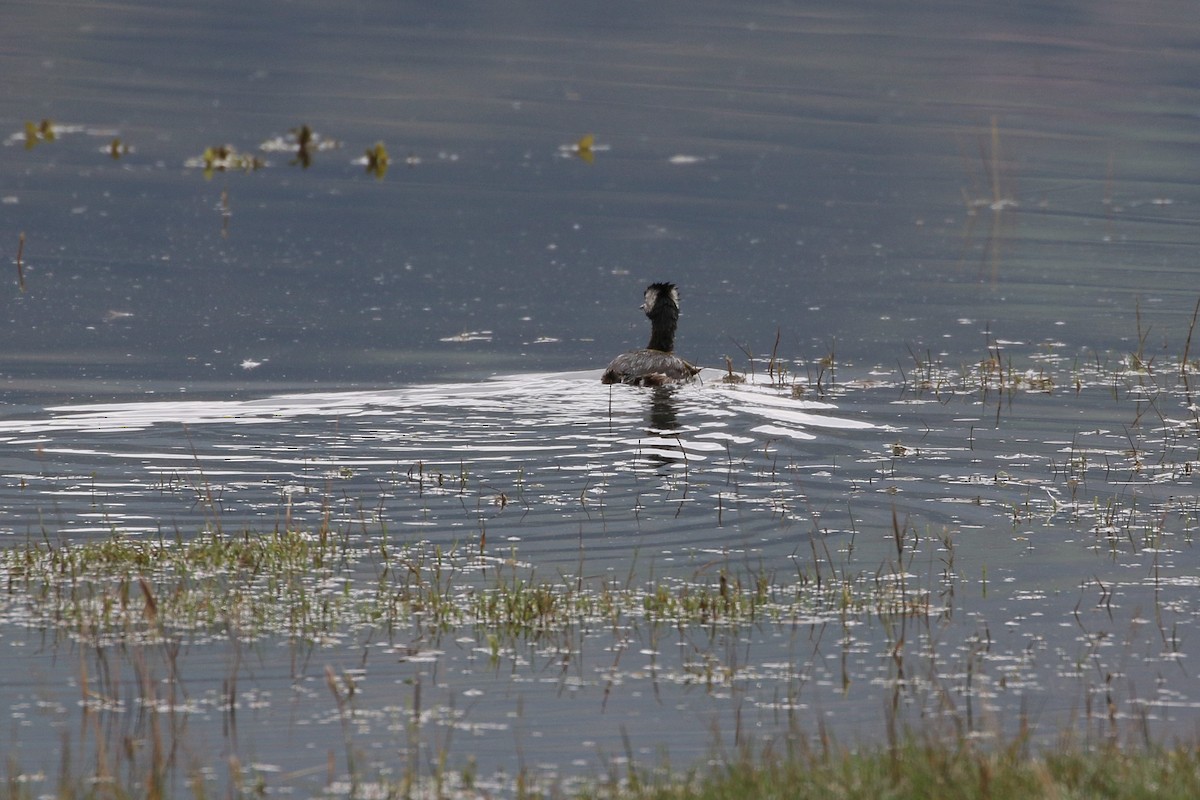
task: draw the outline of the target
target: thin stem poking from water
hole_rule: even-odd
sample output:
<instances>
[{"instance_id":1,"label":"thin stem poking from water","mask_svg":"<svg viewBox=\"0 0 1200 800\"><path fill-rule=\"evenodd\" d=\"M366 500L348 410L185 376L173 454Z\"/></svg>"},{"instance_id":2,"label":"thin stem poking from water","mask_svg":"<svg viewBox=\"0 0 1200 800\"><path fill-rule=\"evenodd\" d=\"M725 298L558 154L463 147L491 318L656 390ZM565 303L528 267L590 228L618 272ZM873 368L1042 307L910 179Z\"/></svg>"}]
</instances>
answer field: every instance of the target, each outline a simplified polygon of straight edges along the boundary
<instances>
[{"instance_id":1,"label":"thin stem poking from water","mask_svg":"<svg viewBox=\"0 0 1200 800\"><path fill-rule=\"evenodd\" d=\"M206 516L212 520L212 525L217 533L223 533L221 517L220 504L206 475L188 425L186 423L181 427L196 467L198 482L192 487L197 496L197 502L205 511ZM291 503L289 494L288 499L288 524L290 524Z\"/></svg>"},{"instance_id":2,"label":"thin stem poking from water","mask_svg":"<svg viewBox=\"0 0 1200 800\"><path fill-rule=\"evenodd\" d=\"M1002 199L999 170L1000 160L1000 138L997 118L993 115L991 119L991 154L990 165L991 185L994 203L999 205Z\"/></svg>"},{"instance_id":3,"label":"thin stem poking from water","mask_svg":"<svg viewBox=\"0 0 1200 800\"><path fill-rule=\"evenodd\" d=\"M768 363L768 375L773 382L782 382L782 372L778 365L778 350L781 337L781 329L777 327L776 335L769 362Z\"/></svg>"},{"instance_id":4,"label":"thin stem poking from water","mask_svg":"<svg viewBox=\"0 0 1200 800\"><path fill-rule=\"evenodd\" d=\"M1190 322L1183 352L1180 361L1180 377L1183 381L1188 395L1188 402L1191 403L1191 393L1190 382L1188 378L1188 360L1192 342L1193 335L1196 327L1198 315L1200 317L1200 298L1198 298Z\"/></svg>"},{"instance_id":5,"label":"thin stem poking from water","mask_svg":"<svg viewBox=\"0 0 1200 800\"><path fill-rule=\"evenodd\" d=\"M16 265L19 290L24 293L26 289L23 272L23 252L25 241L25 233L21 232L19 235L18 248L16 258Z\"/></svg>"},{"instance_id":6,"label":"thin stem poking from water","mask_svg":"<svg viewBox=\"0 0 1200 800\"><path fill-rule=\"evenodd\" d=\"M746 357L748 362L750 379L751 383L753 383L755 378L754 361L754 357L751 351L746 347L736 341L731 339L735 345Z\"/></svg>"},{"instance_id":7,"label":"thin stem poking from water","mask_svg":"<svg viewBox=\"0 0 1200 800\"><path fill-rule=\"evenodd\" d=\"M1149 369L1150 365L1145 359L1145 348L1147 340L1152 328L1147 328L1143 331L1140 298L1135 301L1135 319L1137 331L1137 350L1134 356L1134 365L1135 369Z\"/></svg>"},{"instance_id":8,"label":"thin stem poking from water","mask_svg":"<svg viewBox=\"0 0 1200 800\"><path fill-rule=\"evenodd\" d=\"M893 535L896 547L898 563L902 563L904 555L904 537L903 530L899 524L898 517L895 507L893 505L892 514L892 521Z\"/></svg>"}]
</instances>

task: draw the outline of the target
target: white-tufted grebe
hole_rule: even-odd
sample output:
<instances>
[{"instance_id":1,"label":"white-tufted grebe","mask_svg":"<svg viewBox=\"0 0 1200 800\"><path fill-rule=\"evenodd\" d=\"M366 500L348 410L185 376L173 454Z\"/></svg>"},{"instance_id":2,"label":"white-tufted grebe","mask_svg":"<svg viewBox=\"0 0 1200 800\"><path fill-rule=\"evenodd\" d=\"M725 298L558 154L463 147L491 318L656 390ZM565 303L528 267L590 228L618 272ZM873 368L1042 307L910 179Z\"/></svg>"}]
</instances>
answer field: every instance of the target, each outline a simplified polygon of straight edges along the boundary
<instances>
[{"instance_id":1,"label":"white-tufted grebe","mask_svg":"<svg viewBox=\"0 0 1200 800\"><path fill-rule=\"evenodd\" d=\"M699 368L673 354L675 332L679 315L679 292L673 283L653 283L645 290L644 301L641 307L651 322L651 336L646 348L626 352L613 359L602 376L602 384L622 383L644 386L658 386L674 382L690 380L699 372Z\"/></svg>"}]
</instances>

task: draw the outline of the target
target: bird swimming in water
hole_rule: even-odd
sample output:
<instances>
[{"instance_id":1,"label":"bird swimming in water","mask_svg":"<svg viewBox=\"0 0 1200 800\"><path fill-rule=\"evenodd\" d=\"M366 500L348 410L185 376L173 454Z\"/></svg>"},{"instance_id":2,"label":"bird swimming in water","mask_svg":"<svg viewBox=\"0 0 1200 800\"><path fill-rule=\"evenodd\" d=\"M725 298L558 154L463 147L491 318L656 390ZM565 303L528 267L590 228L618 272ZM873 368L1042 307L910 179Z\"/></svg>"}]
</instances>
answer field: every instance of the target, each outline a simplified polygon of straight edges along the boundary
<instances>
[{"instance_id":1,"label":"bird swimming in water","mask_svg":"<svg viewBox=\"0 0 1200 800\"><path fill-rule=\"evenodd\" d=\"M629 351L618 356L609 364L601 379L604 384L623 383L642 386L659 386L671 383L690 380L699 372L699 368L673 354L675 333L679 315L679 292L673 283L654 283L646 288L642 308L651 323L651 336L646 348Z\"/></svg>"}]
</instances>

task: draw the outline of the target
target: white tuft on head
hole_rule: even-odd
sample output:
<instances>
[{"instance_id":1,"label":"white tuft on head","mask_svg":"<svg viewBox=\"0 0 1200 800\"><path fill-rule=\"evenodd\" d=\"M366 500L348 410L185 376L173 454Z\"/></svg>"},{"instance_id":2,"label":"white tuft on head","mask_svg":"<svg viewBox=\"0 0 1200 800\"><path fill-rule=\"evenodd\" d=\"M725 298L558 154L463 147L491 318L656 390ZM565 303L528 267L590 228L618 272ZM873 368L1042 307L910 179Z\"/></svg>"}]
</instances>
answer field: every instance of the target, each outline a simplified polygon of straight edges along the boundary
<instances>
[{"instance_id":1,"label":"white tuft on head","mask_svg":"<svg viewBox=\"0 0 1200 800\"><path fill-rule=\"evenodd\" d=\"M641 308L645 313L649 314L657 302L659 292L658 288L654 286L650 286L645 291L644 298L644 302Z\"/></svg>"},{"instance_id":2,"label":"white tuft on head","mask_svg":"<svg viewBox=\"0 0 1200 800\"><path fill-rule=\"evenodd\" d=\"M651 312L663 298L662 293L662 289L668 289L669 293L667 296L674 305L678 308L679 302L679 293L677 288L673 284L667 283L657 283L649 286L645 291L644 298L644 302L641 308L646 314L650 314Z\"/></svg>"}]
</instances>

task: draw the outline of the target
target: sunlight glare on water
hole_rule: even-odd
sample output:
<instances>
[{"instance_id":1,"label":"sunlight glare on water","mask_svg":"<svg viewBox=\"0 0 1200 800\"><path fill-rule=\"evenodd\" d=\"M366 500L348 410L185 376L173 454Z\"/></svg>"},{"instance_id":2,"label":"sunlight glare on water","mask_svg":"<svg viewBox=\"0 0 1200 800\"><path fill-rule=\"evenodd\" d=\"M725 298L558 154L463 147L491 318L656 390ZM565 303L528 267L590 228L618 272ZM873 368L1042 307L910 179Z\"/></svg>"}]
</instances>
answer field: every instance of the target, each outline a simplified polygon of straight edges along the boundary
<instances>
[{"instance_id":1,"label":"sunlight glare on water","mask_svg":"<svg viewBox=\"0 0 1200 800\"><path fill-rule=\"evenodd\" d=\"M299 484L306 495L352 495L361 504L378 492L380 509L369 514L372 525L430 519L422 502L411 508L392 495L407 486L424 484L415 474L437 475L438 489L457 486L450 495L477 503L502 493L531 503L534 497L595 496L606 505L628 501L651 489L637 475L656 481L683 472L694 489L697 475L711 473L714 493L736 467L731 459L759 448L782 449L785 458L804 458L786 443L855 436L851 451L874 424L839 414L831 403L785 397L772 387L722 384L716 371L696 385L645 393L601 385L593 372L573 374L511 376L477 383L417 386L377 391L313 393L227 401L164 401L52 407L31 419L0 420L0 433L10 444L35 450L41 468L26 476L21 505L9 508L10 531L46 527L44 491L58 497L53 507L62 534L84 533L73 518L106 507L105 525L130 533L156 531L123 519L120 507L131 507L143 519L150 504L177 527L205 524L212 509L196 508L194 493L200 483L220 496L219 525L269 529L277 523L281 498L294 499ZM536 504L524 510L513 534L540 519ZM81 506L73 511L61 493L79 493ZM462 502L453 502L454 525L462 525ZM768 505L769 498L744 495L741 502ZM568 522L557 510L543 524ZM354 522L356 514L346 508L342 522ZM314 515L328 510L316 503Z\"/></svg>"}]
</instances>

